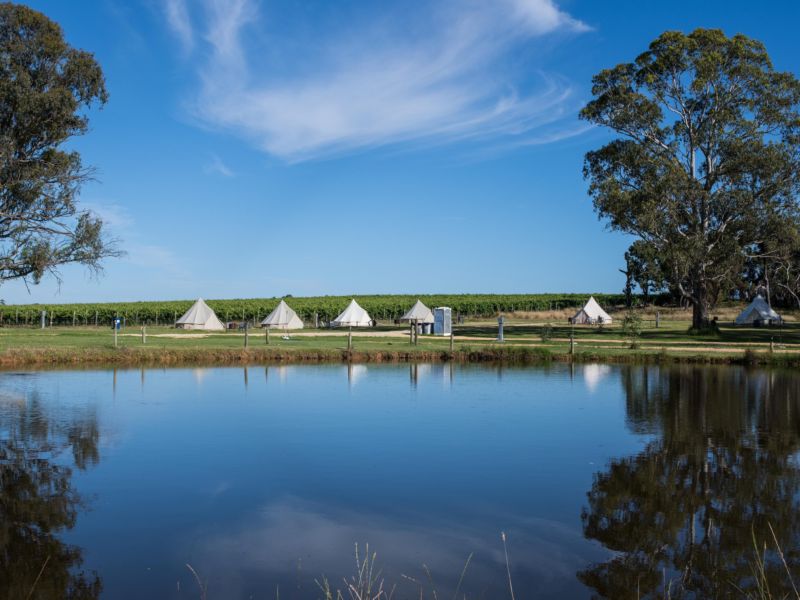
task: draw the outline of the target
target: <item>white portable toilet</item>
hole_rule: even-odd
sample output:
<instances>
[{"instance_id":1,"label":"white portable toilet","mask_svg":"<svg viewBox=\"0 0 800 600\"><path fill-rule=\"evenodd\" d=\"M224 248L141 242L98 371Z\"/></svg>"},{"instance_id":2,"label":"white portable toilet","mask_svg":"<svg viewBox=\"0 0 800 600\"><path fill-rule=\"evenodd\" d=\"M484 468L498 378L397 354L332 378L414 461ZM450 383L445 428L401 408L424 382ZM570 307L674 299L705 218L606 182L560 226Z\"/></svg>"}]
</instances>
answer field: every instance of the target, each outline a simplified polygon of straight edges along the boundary
<instances>
[{"instance_id":1,"label":"white portable toilet","mask_svg":"<svg viewBox=\"0 0 800 600\"><path fill-rule=\"evenodd\" d=\"M450 336L452 332L452 311L450 307L438 307L433 310L434 317L433 334L436 335Z\"/></svg>"}]
</instances>

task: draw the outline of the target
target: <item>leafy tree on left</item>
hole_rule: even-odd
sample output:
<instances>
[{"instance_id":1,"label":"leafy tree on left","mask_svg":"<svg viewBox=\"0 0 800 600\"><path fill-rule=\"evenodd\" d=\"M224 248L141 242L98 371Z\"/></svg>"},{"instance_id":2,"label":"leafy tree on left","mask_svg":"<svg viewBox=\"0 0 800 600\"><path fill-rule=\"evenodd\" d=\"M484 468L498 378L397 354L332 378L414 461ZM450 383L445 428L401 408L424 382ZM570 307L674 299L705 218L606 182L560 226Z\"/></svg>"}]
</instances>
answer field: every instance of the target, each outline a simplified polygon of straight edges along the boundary
<instances>
[{"instance_id":1,"label":"leafy tree on left","mask_svg":"<svg viewBox=\"0 0 800 600\"><path fill-rule=\"evenodd\" d=\"M0 282L20 278L35 284L47 273L58 277L60 265L76 262L98 271L102 258L120 255L113 242L106 237L101 219L78 207L77 198L82 185L91 177L91 170L83 165L78 152L63 149L64 142L89 130L86 109L106 103L108 97L101 69L91 53L73 48L66 43L60 26L41 13L16 4L4 3L0 5Z\"/></svg>"}]
</instances>

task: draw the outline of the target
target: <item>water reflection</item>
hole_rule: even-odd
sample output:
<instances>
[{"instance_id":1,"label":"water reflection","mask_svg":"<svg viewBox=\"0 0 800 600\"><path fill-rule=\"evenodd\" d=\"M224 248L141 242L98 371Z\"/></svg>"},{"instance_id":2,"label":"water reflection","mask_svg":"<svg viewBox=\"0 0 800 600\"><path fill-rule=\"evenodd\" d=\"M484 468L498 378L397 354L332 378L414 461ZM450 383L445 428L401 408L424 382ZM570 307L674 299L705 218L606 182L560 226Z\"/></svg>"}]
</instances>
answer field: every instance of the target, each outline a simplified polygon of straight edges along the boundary
<instances>
[{"instance_id":1,"label":"water reflection","mask_svg":"<svg viewBox=\"0 0 800 600\"><path fill-rule=\"evenodd\" d=\"M55 415L45 409L36 392L0 404L0 598L75 599L99 598L102 587L99 577L94 573L86 573L80 570L83 561L81 548L63 543L58 537L65 531L73 528L84 502L72 484L73 467L83 470L99 462L97 417L92 410L76 410L64 415Z\"/></svg>"},{"instance_id":2,"label":"water reflection","mask_svg":"<svg viewBox=\"0 0 800 600\"><path fill-rule=\"evenodd\" d=\"M208 377L212 370L208 368L193 368L192 371L192 375L198 387L201 387L206 379Z\"/></svg>"},{"instance_id":3,"label":"water reflection","mask_svg":"<svg viewBox=\"0 0 800 600\"><path fill-rule=\"evenodd\" d=\"M184 566L189 561L210 583L209 598L270 597L319 598L314 580L324 574L337 581L353 572L353 543L371 543L387 580L399 584L397 597L420 597L404 574L428 582L422 563L434 574L440 597L452 597L467 555L475 554L460 591L469 598L507 598L506 568L498 531L509 532L510 568L518 597L548 598L665 596L665 574L671 598L736 596L734 584L750 590L751 530L763 541L772 522L792 569L800 568L798 511L800 500L800 378L794 373L735 369L657 368L554 364L540 369L442 364L267 366L262 374L249 368L118 372L117 402L110 402L109 371L2 376L0 384L0 598L25 598L44 565L34 598L95 598L101 590L97 574L81 572L83 559L101 574L108 598L196 597L196 583ZM769 567L773 593L789 589L780 567ZM94 498L88 512L81 496Z\"/></svg>"},{"instance_id":4,"label":"water reflection","mask_svg":"<svg viewBox=\"0 0 800 600\"><path fill-rule=\"evenodd\" d=\"M602 382L612 371L611 365L601 364L587 364L582 366L582 375L587 389L590 393L594 393Z\"/></svg>"},{"instance_id":5,"label":"water reflection","mask_svg":"<svg viewBox=\"0 0 800 600\"><path fill-rule=\"evenodd\" d=\"M408 364L411 386L415 389L420 381L429 381L433 382L440 381L445 388L451 387L454 379L454 366L452 362L434 363L417 363L413 362Z\"/></svg>"},{"instance_id":6,"label":"water reflection","mask_svg":"<svg viewBox=\"0 0 800 600\"><path fill-rule=\"evenodd\" d=\"M488 541L477 535L472 528L455 520L438 519L434 522L419 520L403 522L392 516L316 503L296 497L283 497L263 506L245 521L206 534L202 540L187 540L197 568L215 573L212 581L216 589L223 589L227 598L247 598L253 589L273 590L280 587L282 598L287 590L293 590L292 598L319 598L314 580L325 574L331 577L333 586L340 586L340 575L352 573L354 542L364 552L366 544L379 553L382 575L396 587L394 598L432 598L431 587L425 568L430 569L439 597L453 597L458 578L470 553L475 553L464 576L461 598L508 598L504 555L498 534ZM525 588L543 591L556 580L571 578L573 563L586 561L587 550L579 532L556 521L505 515L504 522L513 522L511 570L515 581ZM192 583L188 576L183 580L187 586Z\"/></svg>"},{"instance_id":7,"label":"water reflection","mask_svg":"<svg viewBox=\"0 0 800 600\"><path fill-rule=\"evenodd\" d=\"M771 541L768 524L772 525L793 572L800 566L800 472L796 463L800 439L800 379L789 372L682 368L622 368L620 373L625 396L628 427L635 432L657 436L637 455L612 460L606 469L596 474L582 516L584 534L615 552L613 558L580 571L577 577L603 597L650 597L695 598L741 596L740 590L752 591L753 540ZM766 573L772 593L781 598L792 589L783 567L771 559Z\"/></svg>"},{"instance_id":8,"label":"water reflection","mask_svg":"<svg viewBox=\"0 0 800 600\"><path fill-rule=\"evenodd\" d=\"M366 365L348 363L346 368L347 370L348 386L352 387L355 384L366 376L368 372L368 369Z\"/></svg>"}]
</instances>

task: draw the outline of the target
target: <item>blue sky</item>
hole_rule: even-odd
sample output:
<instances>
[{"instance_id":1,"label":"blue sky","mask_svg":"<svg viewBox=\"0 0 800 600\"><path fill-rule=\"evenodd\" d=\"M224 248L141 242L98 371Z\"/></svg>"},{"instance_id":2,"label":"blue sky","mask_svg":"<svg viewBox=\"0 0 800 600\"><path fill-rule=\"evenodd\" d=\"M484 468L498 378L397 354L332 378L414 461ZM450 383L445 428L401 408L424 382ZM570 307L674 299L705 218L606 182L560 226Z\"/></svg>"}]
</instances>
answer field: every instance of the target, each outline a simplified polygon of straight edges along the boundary
<instances>
[{"instance_id":1,"label":"blue sky","mask_svg":"<svg viewBox=\"0 0 800 600\"><path fill-rule=\"evenodd\" d=\"M83 188L81 202L102 216L128 256L108 261L99 280L77 267L63 268L61 286L51 279L28 289L20 282L6 283L0 294L7 302L56 302L382 293L620 291L622 256L630 240L607 230L593 212L581 171L584 152L602 144L609 134L581 123L575 115L589 97L590 79L598 70L634 59L663 30L718 26L730 34L740 32L764 41L777 69L800 73L793 24L800 22L800 2L687 1L665 2L570 0L291 1L287 0L105 0L73 2L36 0L28 3L61 24L70 43L93 52L105 71L110 101L91 115L91 131L73 144L97 171L96 180Z\"/></svg>"}]
</instances>

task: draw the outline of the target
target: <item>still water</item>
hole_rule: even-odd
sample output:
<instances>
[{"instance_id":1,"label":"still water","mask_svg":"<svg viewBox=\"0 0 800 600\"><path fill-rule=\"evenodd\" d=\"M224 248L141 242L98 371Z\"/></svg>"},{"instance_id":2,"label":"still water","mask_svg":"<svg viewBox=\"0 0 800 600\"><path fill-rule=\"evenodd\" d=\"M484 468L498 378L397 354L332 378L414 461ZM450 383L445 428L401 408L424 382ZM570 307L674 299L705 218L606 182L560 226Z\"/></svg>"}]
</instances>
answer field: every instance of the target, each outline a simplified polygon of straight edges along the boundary
<instances>
[{"instance_id":1,"label":"still water","mask_svg":"<svg viewBox=\"0 0 800 600\"><path fill-rule=\"evenodd\" d=\"M661 597L668 585L671 597L727 597L752 584L753 536L765 541L771 523L793 570L800 561L800 469L800 376L791 372L717 368L584 365L518 369L445 365L337 366L0 373L0 598L86 598L198 598L202 595L187 563L196 571L210 599L322 597L316 582L326 575L335 589L354 572L355 543L376 552L387 590L396 584L395 598L434 597L451 598L469 557L459 594L472 598L509 598L501 530L507 534L510 572L517 598ZM775 590L791 589L777 563L768 564L768 576Z\"/></svg>"}]
</instances>

